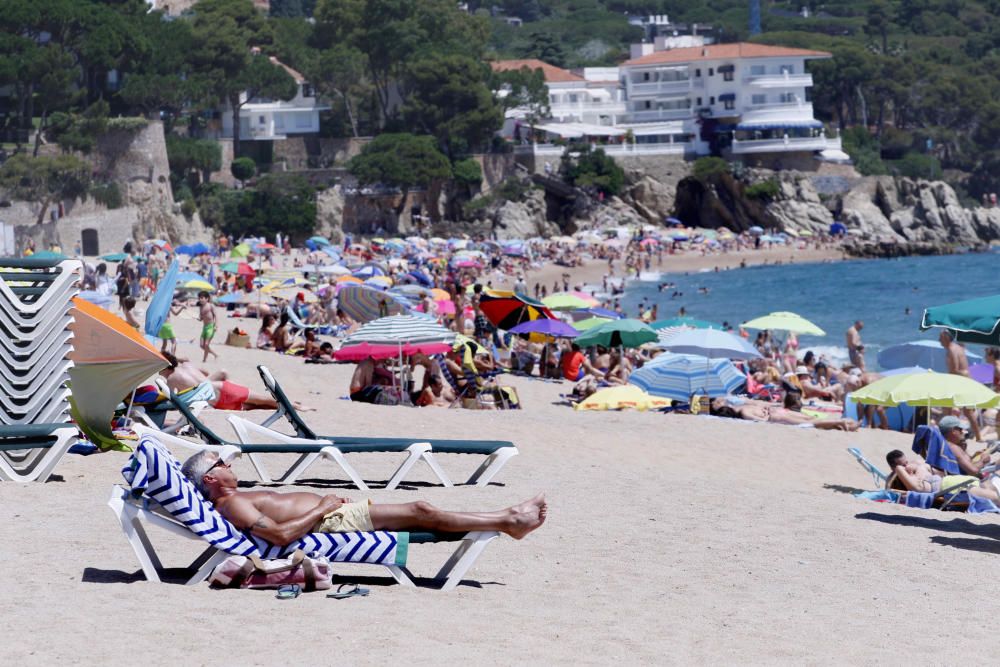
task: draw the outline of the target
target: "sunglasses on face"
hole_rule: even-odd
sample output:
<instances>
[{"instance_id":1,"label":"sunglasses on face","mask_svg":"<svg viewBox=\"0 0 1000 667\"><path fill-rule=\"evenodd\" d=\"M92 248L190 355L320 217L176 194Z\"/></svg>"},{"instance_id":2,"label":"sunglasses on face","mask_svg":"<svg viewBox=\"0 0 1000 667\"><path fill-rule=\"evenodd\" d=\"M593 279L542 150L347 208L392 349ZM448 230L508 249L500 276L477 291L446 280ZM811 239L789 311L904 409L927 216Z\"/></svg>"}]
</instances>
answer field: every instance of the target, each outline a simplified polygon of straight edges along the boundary
<instances>
[{"instance_id":1,"label":"sunglasses on face","mask_svg":"<svg viewBox=\"0 0 1000 667\"><path fill-rule=\"evenodd\" d=\"M205 472L206 475L210 472L217 467L221 466L230 469L231 465L227 463L220 458Z\"/></svg>"}]
</instances>

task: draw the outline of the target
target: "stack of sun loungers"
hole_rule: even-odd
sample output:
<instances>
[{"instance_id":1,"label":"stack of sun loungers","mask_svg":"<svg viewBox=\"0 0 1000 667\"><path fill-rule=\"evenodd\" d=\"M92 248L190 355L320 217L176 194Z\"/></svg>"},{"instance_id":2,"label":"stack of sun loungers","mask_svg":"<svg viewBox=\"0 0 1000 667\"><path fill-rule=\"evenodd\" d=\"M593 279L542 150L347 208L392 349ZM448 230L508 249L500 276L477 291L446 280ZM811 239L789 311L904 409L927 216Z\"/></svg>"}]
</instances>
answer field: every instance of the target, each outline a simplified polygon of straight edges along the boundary
<instances>
[{"instance_id":1,"label":"stack of sun loungers","mask_svg":"<svg viewBox=\"0 0 1000 667\"><path fill-rule=\"evenodd\" d=\"M0 258L0 479L19 481L44 481L72 444L77 431L69 423L69 357L72 347L71 315L72 299L78 289L80 262L73 260L56 260L21 258Z\"/></svg>"}]
</instances>

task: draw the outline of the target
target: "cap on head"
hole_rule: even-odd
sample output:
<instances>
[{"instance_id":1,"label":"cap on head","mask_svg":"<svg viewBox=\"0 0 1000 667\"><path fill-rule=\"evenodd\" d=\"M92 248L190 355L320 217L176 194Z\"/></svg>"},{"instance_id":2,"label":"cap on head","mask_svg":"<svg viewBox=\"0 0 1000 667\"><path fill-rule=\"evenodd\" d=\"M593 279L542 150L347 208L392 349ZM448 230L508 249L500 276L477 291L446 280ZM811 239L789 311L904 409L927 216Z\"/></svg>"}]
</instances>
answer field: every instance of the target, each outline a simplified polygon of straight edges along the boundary
<instances>
[{"instance_id":1,"label":"cap on head","mask_svg":"<svg viewBox=\"0 0 1000 667\"><path fill-rule=\"evenodd\" d=\"M955 416L947 415L938 422L938 427L942 434L946 433L957 428L961 429L965 426L964 422Z\"/></svg>"},{"instance_id":2,"label":"cap on head","mask_svg":"<svg viewBox=\"0 0 1000 667\"><path fill-rule=\"evenodd\" d=\"M798 365L795 370L795 375L809 375L809 371L806 366L802 365Z\"/></svg>"}]
</instances>

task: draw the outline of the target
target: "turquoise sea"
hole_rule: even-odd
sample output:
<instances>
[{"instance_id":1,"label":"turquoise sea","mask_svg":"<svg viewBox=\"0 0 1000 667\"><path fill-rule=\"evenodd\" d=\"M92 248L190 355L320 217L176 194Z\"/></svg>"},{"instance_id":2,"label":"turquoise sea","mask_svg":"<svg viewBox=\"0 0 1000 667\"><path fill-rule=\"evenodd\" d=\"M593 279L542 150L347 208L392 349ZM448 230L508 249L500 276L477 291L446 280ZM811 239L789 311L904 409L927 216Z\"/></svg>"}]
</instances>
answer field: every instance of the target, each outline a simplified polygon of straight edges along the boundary
<instances>
[{"instance_id":1,"label":"turquoise sea","mask_svg":"<svg viewBox=\"0 0 1000 667\"><path fill-rule=\"evenodd\" d=\"M658 318L675 316L683 305L688 316L734 325L773 311L793 311L814 322L828 334L824 337L800 336L800 353L808 349L820 351L837 360L845 358L844 333L856 318L866 323L862 335L869 365L875 367L875 355L879 349L898 343L921 339L936 339L935 331L920 332L919 325L924 307L1000 293L1000 253L974 254L877 260L840 261L817 264L790 264L685 274L664 273L659 281L675 283L675 287L659 291L657 282L630 282L621 303L628 316L635 317L641 300L659 304ZM982 353L980 346L970 346L971 350ZM682 292L683 296L671 297L674 291ZM699 293L701 287L708 288L708 294Z\"/></svg>"}]
</instances>

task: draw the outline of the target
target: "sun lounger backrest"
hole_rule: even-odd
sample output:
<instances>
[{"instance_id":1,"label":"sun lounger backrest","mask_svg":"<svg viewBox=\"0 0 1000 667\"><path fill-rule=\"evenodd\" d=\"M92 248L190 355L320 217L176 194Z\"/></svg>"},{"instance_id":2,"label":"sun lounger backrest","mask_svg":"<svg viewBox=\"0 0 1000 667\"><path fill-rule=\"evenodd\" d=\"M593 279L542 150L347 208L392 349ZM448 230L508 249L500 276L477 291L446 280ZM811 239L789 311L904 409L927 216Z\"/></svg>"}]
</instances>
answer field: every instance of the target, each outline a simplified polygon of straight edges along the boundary
<instances>
[{"instance_id":1,"label":"sun lounger backrest","mask_svg":"<svg viewBox=\"0 0 1000 667\"><path fill-rule=\"evenodd\" d=\"M317 439L318 437L295 410L294 406L267 367L263 365L258 365L258 371L266 388L272 396L279 403L280 410L284 412L299 437L310 439Z\"/></svg>"},{"instance_id":2,"label":"sun lounger backrest","mask_svg":"<svg viewBox=\"0 0 1000 667\"><path fill-rule=\"evenodd\" d=\"M183 416L186 421L195 429L203 440L209 444L218 445L223 445L228 443L197 418L182 397L179 397L176 391L171 391L171 402Z\"/></svg>"}]
</instances>

